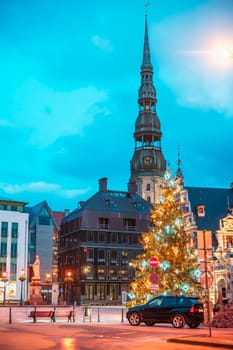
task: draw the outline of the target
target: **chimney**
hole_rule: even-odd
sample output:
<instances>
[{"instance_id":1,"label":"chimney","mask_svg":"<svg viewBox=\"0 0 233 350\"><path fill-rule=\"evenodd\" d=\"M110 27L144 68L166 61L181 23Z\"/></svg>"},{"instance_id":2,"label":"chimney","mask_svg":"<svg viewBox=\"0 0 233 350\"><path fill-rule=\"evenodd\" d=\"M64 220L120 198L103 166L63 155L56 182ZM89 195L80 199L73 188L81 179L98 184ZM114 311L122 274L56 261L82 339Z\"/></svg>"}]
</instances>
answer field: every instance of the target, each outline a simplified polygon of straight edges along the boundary
<instances>
[{"instance_id":1,"label":"chimney","mask_svg":"<svg viewBox=\"0 0 233 350\"><path fill-rule=\"evenodd\" d=\"M136 182L129 182L128 185L128 192L131 194L136 194L137 190L137 186Z\"/></svg>"},{"instance_id":2,"label":"chimney","mask_svg":"<svg viewBox=\"0 0 233 350\"><path fill-rule=\"evenodd\" d=\"M67 217L65 216L69 215L70 210L68 209L64 209L64 216Z\"/></svg>"},{"instance_id":3,"label":"chimney","mask_svg":"<svg viewBox=\"0 0 233 350\"><path fill-rule=\"evenodd\" d=\"M78 204L81 209L84 205L85 205L86 201L79 201Z\"/></svg>"},{"instance_id":4,"label":"chimney","mask_svg":"<svg viewBox=\"0 0 233 350\"><path fill-rule=\"evenodd\" d=\"M99 179L99 192L107 192L107 179L106 177L104 178Z\"/></svg>"}]
</instances>

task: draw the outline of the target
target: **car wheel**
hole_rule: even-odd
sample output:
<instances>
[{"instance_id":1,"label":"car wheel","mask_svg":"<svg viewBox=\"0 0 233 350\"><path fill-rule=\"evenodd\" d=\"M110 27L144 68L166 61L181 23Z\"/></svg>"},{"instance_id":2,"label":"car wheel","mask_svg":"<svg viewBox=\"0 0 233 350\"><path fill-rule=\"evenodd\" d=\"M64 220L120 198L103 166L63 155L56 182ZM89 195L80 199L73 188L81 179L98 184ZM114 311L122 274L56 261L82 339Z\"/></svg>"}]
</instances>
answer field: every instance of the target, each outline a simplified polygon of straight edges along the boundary
<instances>
[{"instance_id":1,"label":"car wheel","mask_svg":"<svg viewBox=\"0 0 233 350\"><path fill-rule=\"evenodd\" d=\"M191 328L196 328L201 324L199 323L188 323L188 326Z\"/></svg>"},{"instance_id":2,"label":"car wheel","mask_svg":"<svg viewBox=\"0 0 233 350\"><path fill-rule=\"evenodd\" d=\"M147 321L144 323L148 326L152 326L156 323L151 321Z\"/></svg>"},{"instance_id":3,"label":"car wheel","mask_svg":"<svg viewBox=\"0 0 233 350\"><path fill-rule=\"evenodd\" d=\"M138 326L141 322L139 314L136 312L132 312L134 313L131 313L128 319L130 324L130 325L134 326Z\"/></svg>"},{"instance_id":4,"label":"car wheel","mask_svg":"<svg viewBox=\"0 0 233 350\"><path fill-rule=\"evenodd\" d=\"M175 314L172 319L172 323L173 327L178 328L183 328L185 324L185 320L183 316L180 314Z\"/></svg>"}]
</instances>

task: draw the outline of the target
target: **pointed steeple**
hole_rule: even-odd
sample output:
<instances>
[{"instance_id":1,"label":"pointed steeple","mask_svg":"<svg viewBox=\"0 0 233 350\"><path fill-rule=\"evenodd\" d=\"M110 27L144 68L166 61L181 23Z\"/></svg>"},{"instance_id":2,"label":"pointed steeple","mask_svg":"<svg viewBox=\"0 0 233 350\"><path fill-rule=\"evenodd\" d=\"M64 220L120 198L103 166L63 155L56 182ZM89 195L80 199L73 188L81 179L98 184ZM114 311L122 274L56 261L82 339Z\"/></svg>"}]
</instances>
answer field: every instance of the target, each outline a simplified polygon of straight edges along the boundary
<instances>
[{"instance_id":1,"label":"pointed steeple","mask_svg":"<svg viewBox=\"0 0 233 350\"><path fill-rule=\"evenodd\" d=\"M184 179L182 178L184 178L183 175L181 168L181 164L180 153L180 147L178 144L178 158L177 162L178 166L176 173L176 177Z\"/></svg>"},{"instance_id":2,"label":"pointed steeple","mask_svg":"<svg viewBox=\"0 0 233 350\"><path fill-rule=\"evenodd\" d=\"M156 90L153 83L153 67L151 63L148 32L147 15L146 13L145 20L145 27L143 53L143 60L140 73L141 77L141 83L138 92L138 97L139 113L135 125L134 140L135 138L135 147L133 156L130 164L131 172L130 183L136 183L137 187L137 193L152 203L158 202L160 189L160 185L164 180L164 175L166 168L166 162L164 158L161 146L161 141L162 133L160 127L160 122L156 110L156 105L157 101L156 96Z\"/></svg>"},{"instance_id":3,"label":"pointed steeple","mask_svg":"<svg viewBox=\"0 0 233 350\"><path fill-rule=\"evenodd\" d=\"M151 66L151 64L150 50L149 43L148 32L147 17L147 13L145 16L145 28L144 43L143 56L142 67L145 66Z\"/></svg>"}]
</instances>

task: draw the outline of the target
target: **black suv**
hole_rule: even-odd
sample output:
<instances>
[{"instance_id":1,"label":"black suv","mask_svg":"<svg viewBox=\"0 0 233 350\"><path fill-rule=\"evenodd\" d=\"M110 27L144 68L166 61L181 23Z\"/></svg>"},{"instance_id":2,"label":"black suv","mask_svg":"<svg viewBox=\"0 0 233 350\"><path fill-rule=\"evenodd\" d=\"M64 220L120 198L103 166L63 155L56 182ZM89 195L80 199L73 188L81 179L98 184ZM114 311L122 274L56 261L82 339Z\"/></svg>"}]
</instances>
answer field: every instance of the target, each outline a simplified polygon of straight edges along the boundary
<instances>
[{"instance_id":1,"label":"black suv","mask_svg":"<svg viewBox=\"0 0 233 350\"><path fill-rule=\"evenodd\" d=\"M183 296L157 296L145 304L132 307L128 309L126 316L129 322L133 326L138 326L142 321L148 326L152 326L156 323L170 323L176 328L182 328L186 324L191 328L197 328L204 319L203 308L203 304L201 303L195 298Z\"/></svg>"}]
</instances>

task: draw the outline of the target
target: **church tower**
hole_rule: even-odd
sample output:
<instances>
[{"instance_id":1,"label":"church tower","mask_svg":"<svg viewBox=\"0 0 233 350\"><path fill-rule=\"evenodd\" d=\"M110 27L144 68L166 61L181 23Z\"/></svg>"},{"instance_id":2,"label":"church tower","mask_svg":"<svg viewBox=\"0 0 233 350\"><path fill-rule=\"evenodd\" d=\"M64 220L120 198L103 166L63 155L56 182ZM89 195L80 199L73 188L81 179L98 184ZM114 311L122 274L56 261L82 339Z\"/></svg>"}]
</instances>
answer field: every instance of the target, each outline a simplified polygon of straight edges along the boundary
<instances>
[{"instance_id":1,"label":"church tower","mask_svg":"<svg viewBox=\"0 0 233 350\"><path fill-rule=\"evenodd\" d=\"M156 110L157 99L156 98L156 90L153 84L153 68L151 61L148 35L147 14L145 17L145 28L144 41L143 58L141 68L141 84L138 91L138 97L139 113L135 125L134 140L135 138L135 147L133 156L130 163L131 176L128 184L136 184L136 193L152 203L158 203L160 195L160 186L164 179L164 175L166 168L166 163L162 152L161 141L162 133L160 127L160 121L157 115Z\"/></svg>"}]
</instances>

